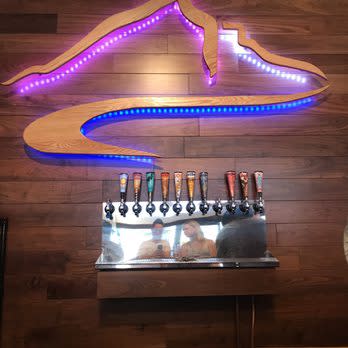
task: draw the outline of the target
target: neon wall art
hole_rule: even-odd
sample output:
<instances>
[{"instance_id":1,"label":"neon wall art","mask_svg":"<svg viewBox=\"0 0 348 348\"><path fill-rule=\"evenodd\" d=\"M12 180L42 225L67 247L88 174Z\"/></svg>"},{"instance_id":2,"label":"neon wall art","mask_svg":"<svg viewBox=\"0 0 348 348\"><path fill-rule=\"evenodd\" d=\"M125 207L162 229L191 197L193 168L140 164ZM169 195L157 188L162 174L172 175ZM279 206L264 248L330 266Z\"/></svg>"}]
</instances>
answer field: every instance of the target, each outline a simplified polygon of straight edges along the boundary
<instances>
[{"instance_id":1,"label":"neon wall art","mask_svg":"<svg viewBox=\"0 0 348 348\"><path fill-rule=\"evenodd\" d=\"M296 109L310 105L312 101L329 87L326 75L318 68L310 63L280 56L269 52L252 39L248 38L243 25L239 23L222 22L222 28L220 36L216 19L194 7L189 0L151 0L138 7L109 17L72 47L46 64L29 67L2 84L7 86L16 83L19 94L24 95L67 78L71 78L81 66L89 64L108 47L146 30L162 20L168 14L177 13L182 22L203 43L202 52L207 78L207 86L217 83L218 40L230 41L233 48L232 54L237 54L239 58L264 72L294 84L305 85L308 77L302 73L310 73L319 78L323 87L293 94L274 95L222 96L154 97L120 98L79 105L60 110L38 119L29 125L24 132L24 139L27 145L38 151L51 154L88 155L146 161L159 156L153 153L100 143L87 138L87 133L100 122L121 121L129 117L144 118L150 115L161 117L191 117L238 116L247 114L261 115Z\"/></svg>"}]
</instances>

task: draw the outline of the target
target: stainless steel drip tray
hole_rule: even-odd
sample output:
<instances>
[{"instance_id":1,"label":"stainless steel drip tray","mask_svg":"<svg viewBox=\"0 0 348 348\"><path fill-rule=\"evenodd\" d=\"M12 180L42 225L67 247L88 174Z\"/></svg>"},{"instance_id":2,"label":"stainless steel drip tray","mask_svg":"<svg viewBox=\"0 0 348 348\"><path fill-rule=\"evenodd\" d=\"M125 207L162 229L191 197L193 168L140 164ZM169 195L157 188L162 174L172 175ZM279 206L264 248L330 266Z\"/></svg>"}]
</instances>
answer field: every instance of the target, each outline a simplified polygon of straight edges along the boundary
<instances>
[{"instance_id":1,"label":"stainless steel drip tray","mask_svg":"<svg viewBox=\"0 0 348 348\"><path fill-rule=\"evenodd\" d=\"M125 270L148 269L170 269L193 268L274 268L279 266L279 262L277 258L272 257L254 258L211 258L189 259L185 260L179 259L172 259L168 258L164 259L148 259L128 260L124 262L106 262L102 260L102 254L98 259L95 265L97 270Z\"/></svg>"}]
</instances>

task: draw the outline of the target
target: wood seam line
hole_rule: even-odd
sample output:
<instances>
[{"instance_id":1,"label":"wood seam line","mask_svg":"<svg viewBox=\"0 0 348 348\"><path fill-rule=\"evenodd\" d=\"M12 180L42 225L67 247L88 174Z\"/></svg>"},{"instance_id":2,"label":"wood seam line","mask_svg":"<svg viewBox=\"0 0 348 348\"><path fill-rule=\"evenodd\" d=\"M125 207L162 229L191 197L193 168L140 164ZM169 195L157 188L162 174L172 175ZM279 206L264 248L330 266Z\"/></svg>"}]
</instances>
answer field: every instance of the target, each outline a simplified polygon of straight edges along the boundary
<instances>
[{"instance_id":1,"label":"wood seam line","mask_svg":"<svg viewBox=\"0 0 348 348\"><path fill-rule=\"evenodd\" d=\"M176 1L174 0L150 0L144 4L133 9L127 10L110 16L99 24L90 32L72 47L44 65L37 65L29 67L25 69L13 77L6 81L1 83L3 85L10 85L29 75L36 74L47 74L55 70L74 58L104 37L115 30L138 21L143 20L162 8ZM195 8L189 0L179 0L180 7L184 15L192 22L204 29L204 36L203 55L211 76L215 75L217 68L217 56L218 34L218 28L216 20L211 16Z\"/></svg>"},{"instance_id":2,"label":"wood seam line","mask_svg":"<svg viewBox=\"0 0 348 348\"><path fill-rule=\"evenodd\" d=\"M96 141L91 140L81 133L81 127L88 121L95 117L105 113L133 108L160 107L184 107L189 106L193 107L232 106L264 105L289 102L316 95L321 93L329 87L325 86L318 89L289 95L270 95L236 96L196 97L143 97L114 99L91 103L78 105L60 110L40 118L31 123L24 131L23 137L27 145L41 152L61 154L118 155L160 157L159 155L153 153L100 143Z\"/></svg>"}]
</instances>

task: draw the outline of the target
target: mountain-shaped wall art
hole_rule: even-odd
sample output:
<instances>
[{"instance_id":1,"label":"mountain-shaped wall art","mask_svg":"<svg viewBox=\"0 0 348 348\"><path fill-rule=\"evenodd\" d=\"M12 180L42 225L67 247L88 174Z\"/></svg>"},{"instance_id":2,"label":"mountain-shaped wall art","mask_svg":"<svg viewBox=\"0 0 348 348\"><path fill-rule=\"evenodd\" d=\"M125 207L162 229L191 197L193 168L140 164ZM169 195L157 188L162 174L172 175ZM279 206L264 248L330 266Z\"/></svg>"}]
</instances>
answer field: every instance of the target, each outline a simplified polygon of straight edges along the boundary
<instances>
[{"instance_id":1,"label":"mountain-shaped wall art","mask_svg":"<svg viewBox=\"0 0 348 348\"><path fill-rule=\"evenodd\" d=\"M113 15L102 22L72 47L46 64L29 67L1 84L8 86L16 83L20 94L25 95L72 76L82 66L88 64L110 46L115 45L131 36L146 31L171 13L176 13L184 24L202 42L203 68L207 76L207 86L218 83L218 50L219 38L230 40L239 59L244 60L264 72L278 78L302 85L306 83L308 74L316 76L322 84L319 88L289 94L212 96L165 97L146 97L120 98L78 105L60 110L40 118L30 124L24 131L24 139L27 145L41 152L54 154L95 155L106 157L135 158L133 156L159 157L154 153L105 144L87 138L88 131L102 122L122 121L128 117L141 118L152 116L168 117L186 117L199 116L203 117L225 116L230 117L248 114L268 114L291 109L295 110L310 105L311 100L326 90L329 85L326 75L313 64L273 54L248 37L243 24L223 21L220 28L216 19L193 6L190 0L150 0L139 7Z\"/></svg>"}]
</instances>

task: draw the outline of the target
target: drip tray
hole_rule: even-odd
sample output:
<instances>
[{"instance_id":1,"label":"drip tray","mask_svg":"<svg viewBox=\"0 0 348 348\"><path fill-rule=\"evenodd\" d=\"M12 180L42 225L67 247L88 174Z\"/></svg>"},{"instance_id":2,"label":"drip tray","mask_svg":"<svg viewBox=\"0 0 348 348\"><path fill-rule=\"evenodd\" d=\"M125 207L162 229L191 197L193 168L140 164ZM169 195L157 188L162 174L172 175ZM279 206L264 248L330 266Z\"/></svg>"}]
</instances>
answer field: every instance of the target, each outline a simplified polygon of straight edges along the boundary
<instances>
[{"instance_id":1,"label":"drip tray","mask_svg":"<svg viewBox=\"0 0 348 348\"><path fill-rule=\"evenodd\" d=\"M277 258L272 257L256 258L220 258L182 259L172 259L168 258L164 259L151 259L129 260L122 262L108 262L104 260L103 255L101 255L95 265L97 270L116 270L157 269L200 268L274 268L279 266L279 262Z\"/></svg>"}]
</instances>

